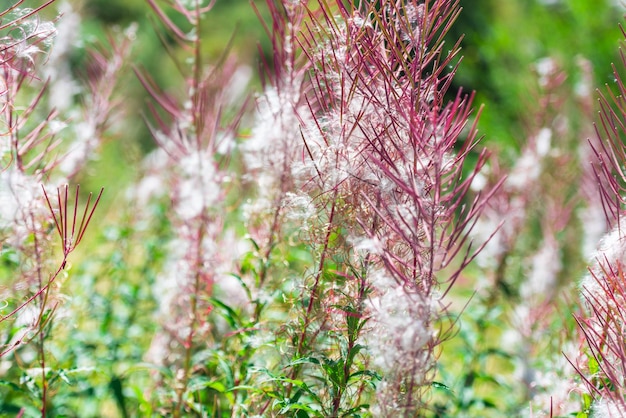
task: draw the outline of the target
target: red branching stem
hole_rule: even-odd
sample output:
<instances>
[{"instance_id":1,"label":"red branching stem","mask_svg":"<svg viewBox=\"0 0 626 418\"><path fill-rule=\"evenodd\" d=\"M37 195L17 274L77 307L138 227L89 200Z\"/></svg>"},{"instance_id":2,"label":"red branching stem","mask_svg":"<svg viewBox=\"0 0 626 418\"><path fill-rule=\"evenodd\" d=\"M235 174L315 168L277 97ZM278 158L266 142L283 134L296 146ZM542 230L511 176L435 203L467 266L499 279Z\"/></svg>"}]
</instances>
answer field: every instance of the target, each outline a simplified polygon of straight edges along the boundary
<instances>
[{"instance_id":1,"label":"red branching stem","mask_svg":"<svg viewBox=\"0 0 626 418\"><path fill-rule=\"evenodd\" d=\"M54 2L56 0L49 0L41 5L31 10L24 15L18 18L8 22L4 24L0 24L0 30L2 30L17 24L35 15L40 11ZM25 0L20 0L1 12L0 13L0 17L5 15L18 8Z\"/></svg>"},{"instance_id":2,"label":"red branching stem","mask_svg":"<svg viewBox=\"0 0 626 418\"><path fill-rule=\"evenodd\" d=\"M42 186L46 202L51 213L58 233L61 238L63 255L66 257L72 252L81 241L86 231L105 188L101 189L92 207L90 205L93 194L89 194L80 222L78 229L76 229L76 224L79 199L79 184L76 188L75 202L72 217L71 230L68 238L68 217L70 217L68 210L68 198L69 186L65 185L63 193L61 189L57 189L57 198L58 214L53 208L50 200L44 187Z\"/></svg>"},{"instance_id":3,"label":"red branching stem","mask_svg":"<svg viewBox=\"0 0 626 418\"><path fill-rule=\"evenodd\" d=\"M64 268L68 258L64 257L59 267L44 286L32 295L21 304L8 314L0 317L0 323L3 322L12 317L28 305L34 300L39 297L47 291L50 286L55 280Z\"/></svg>"}]
</instances>

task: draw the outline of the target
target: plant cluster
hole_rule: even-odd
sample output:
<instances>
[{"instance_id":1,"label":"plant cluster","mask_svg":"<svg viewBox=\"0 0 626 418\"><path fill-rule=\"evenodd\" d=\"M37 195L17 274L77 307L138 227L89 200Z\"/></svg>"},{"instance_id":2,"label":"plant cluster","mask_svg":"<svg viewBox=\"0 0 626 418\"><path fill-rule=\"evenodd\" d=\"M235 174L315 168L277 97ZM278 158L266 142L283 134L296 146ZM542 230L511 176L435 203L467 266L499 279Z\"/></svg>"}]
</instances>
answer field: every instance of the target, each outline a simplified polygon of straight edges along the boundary
<instances>
[{"instance_id":1,"label":"plant cluster","mask_svg":"<svg viewBox=\"0 0 626 418\"><path fill-rule=\"evenodd\" d=\"M79 39L80 17L67 3L59 3L60 16L48 22L44 17L54 0L27 9L27 0L17 0L0 13L0 338L0 416L414 417L419 416L626 416L624 370L626 363L623 211L626 187L626 107L619 67L614 68L615 83L598 96L600 117L594 132L593 68L582 55L575 60L580 79L574 91L566 82L568 71L552 56L536 62L530 110L519 153L489 152L478 133L482 109L473 107L475 95L455 86L462 42L451 34L462 11L459 0L268 0L252 4L272 46L268 55L260 47L260 93L249 94L252 72L229 45L217 59L208 52L211 33L206 20L220 0L145 0L170 71L167 83L133 58L138 25L112 31L104 43L82 42L84 72L67 64ZM134 112L122 92L127 73L147 94L142 118L154 142L125 190L85 196L79 185L106 155L107 143L123 141Z\"/></svg>"}]
</instances>

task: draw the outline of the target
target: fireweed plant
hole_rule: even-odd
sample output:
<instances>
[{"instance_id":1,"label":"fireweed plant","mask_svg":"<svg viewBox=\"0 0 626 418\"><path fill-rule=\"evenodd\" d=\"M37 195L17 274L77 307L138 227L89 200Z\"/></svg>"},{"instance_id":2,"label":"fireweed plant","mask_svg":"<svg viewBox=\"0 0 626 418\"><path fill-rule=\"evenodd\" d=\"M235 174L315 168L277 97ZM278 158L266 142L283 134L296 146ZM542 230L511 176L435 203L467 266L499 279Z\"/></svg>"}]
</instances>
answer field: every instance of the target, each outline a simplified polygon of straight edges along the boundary
<instances>
[{"instance_id":1,"label":"fireweed plant","mask_svg":"<svg viewBox=\"0 0 626 418\"><path fill-rule=\"evenodd\" d=\"M601 186L601 200L610 230L601 241L591 261L588 274L583 279L580 288L586 310L575 316L588 349L585 357L569 359L582 377L586 388L587 403L596 416L625 416L626 404L624 380L626 349L624 337L625 312L624 239L624 193L626 189L623 163L626 156L626 149L623 142L623 136L626 131L624 120L626 109L624 98L626 91L622 73L626 66L626 57L620 49L621 64L612 66L616 86L606 86L606 91L599 93L599 121L596 126L596 134L593 149L596 157L595 174L598 182ZM626 33L621 27L624 38Z\"/></svg>"},{"instance_id":2,"label":"fireweed plant","mask_svg":"<svg viewBox=\"0 0 626 418\"><path fill-rule=\"evenodd\" d=\"M158 412L178 417L192 412L203 414L208 410L201 400L204 389L213 387L210 377L213 373L198 365L198 360L208 357L221 361L217 348L225 337L216 328L211 311L222 308L229 314L234 307L232 294L228 295L226 282L234 281L235 288L239 286L235 279L227 274L234 271L233 258L237 253L223 250L234 247L225 234L226 213L232 210L227 198L230 187L229 161L233 150L236 130L243 108L233 109L247 81L246 70L238 72L235 61L225 54L218 66L208 64L202 51L203 27L201 23L202 15L208 12L214 3L189 5L173 1L171 8L184 23L176 24L154 0L149 3L163 25L163 30L175 40L183 57L171 56L185 88L177 97L160 89L146 71L136 68L137 76L152 98L146 119L159 149L150 157L158 161L160 172L153 177L169 194L171 205L168 218L175 232L169 243L171 247L164 269L154 283L154 293L158 300L158 317L163 327L154 337L149 353L153 362L172 371L158 376L159 388L162 392ZM216 299L218 285L230 298L227 305ZM236 383L232 381L227 384L230 390ZM227 366L237 367L236 361ZM223 370L230 374L234 370Z\"/></svg>"},{"instance_id":3,"label":"fireweed plant","mask_svg":"<svg viewBox=\"0 0 626 418\"><path fill-rule=\"evenodd\" d=\"M156 35L168 57L166 83L146 66L134 64L134 78L148 96L143 118L156 146L142 161L138 179L115 202L112 224L100 231L90 257L73 266L69 258L98 216L101 194L82 196L82 188L71 186L100 152L101 143L123 125L124 107L117 89L130 62L136 26L110 36L107 43L86 45L86 70L75 77L66 60L76 46L80 18L67 3L59 3L60 16L51 23L41 19L43 6L29 9L23 0L0 12L0 177L1 295L0 416L412 417L417 416L621 416L626 414L623 385L625 357L622 213L624 188L624 87L616 69L616 86L600 97L600 124L592 133L592 68L582 56L576 62L580 80L573 92L559 60L549 57L537 62L524 139L511 165L498 153L489 158L477 139L478 110L472 110L472 96L452 86L460 61L460 40L449 40L450 29L461 12L458 0L403 1L273 0L252 4L272 44L269 52L261 50L262 91L253 98L246 93L253 72L239 61L229 45L220 57L209 57L210 28L205 18L220 1L146 0ZM584 270L584 258L607 230L582 285L582 308L570 279ZM578 124L568 122L569 113L579 115Z\"/></svg>"},{"instance_id":4,"label":"fireweed plant","mask_svg":"<svg viewBox=\"0 0 626 418\"><path fill-rule=\"evenodd\" d=\"M79 185L70 186L77 174L93 155L104 133L111 114L110 90L102 90L96 86L109 76L108 84L117 77L109 69L118 69L129 46L101 55L96 48L87 66L92 72L85 74L79 89L91 90L91 97L82 105L76 103L69 109L73 97L65 92L65 106L55 101L53 93L55 81L47 78L55 69L53 65L44 70L45 62L53 64L57 56L51 47L55 39L59 40L57 54L63 52L63 34L55 28L55 22L42 20L39 13L53 2L43 2L36 8L27 8L24 1L18 1L0 13L0 235L2 240L0 273L2 294L2 309L0 313L1 357L7 366L21 371L20 384L3 382L11 390L3 395L0 410L13 415L55 415L51 396L63 375L55 363L55 344L49 345L50 336L57 328L54 318L66 316L64 285L70 278L68 272L71 268L69 257L83 239L104 190L95 197L90 193L84 202ZM69 128L68 119L82 112L87 115L99 114L95 120L88 117Z\"/></svg>"},{"instance_id":5,"label":"fireweed plant","mask_svg":"<svg viewBox=\"0 0 626 418\"><path fill-rule=\"evenodd\" d=\"M274 32L284 37L274 40L275 56L283 57L279 76L261 103L277 105L278 123L297 118L302 139L297 157L286 171L284 155L270 166L278 167L277 180L289 175L297 188L285 195L284 203L303 205L314 214L305 234L313 251L313 265L304 281L294 318L286 324L291 346L285 347L286 381L271 390L281 393L278 404L285 411L302 408L294 405L293 396L309 398L310 412L324 416L340 416L370 409L375 416L413 416L425 406L424 394L431 387L438 344L448 336L443 297L480 246L464 250L468 235L489 194L466 201L469 186L486 159L480 153L472 170L462 173L464 160L476 145L475 128L469 125L471 98L459 93L446 103L445 97L455 70L456 45L444 50L443 37L460 10L454 1L385 3L362 2L357 6L323 2L310 8L296 2L279 8L271 4ZM314 390L317 379L327 383L325 391ZM292 145L283 149L292 155ZM451 264L461 252L457 265Z\"/></svg>"}]
</instances>

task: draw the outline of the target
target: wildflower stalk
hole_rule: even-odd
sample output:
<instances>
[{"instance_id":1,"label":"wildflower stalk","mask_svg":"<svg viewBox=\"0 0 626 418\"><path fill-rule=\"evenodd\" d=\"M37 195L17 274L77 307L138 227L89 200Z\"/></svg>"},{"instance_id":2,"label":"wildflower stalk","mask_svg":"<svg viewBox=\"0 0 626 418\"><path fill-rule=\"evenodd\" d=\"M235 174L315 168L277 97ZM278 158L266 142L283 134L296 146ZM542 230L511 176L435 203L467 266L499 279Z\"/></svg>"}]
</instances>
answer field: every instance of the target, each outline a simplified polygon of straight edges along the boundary
<instances>
[{"instance_id":1,"label":"wildflower stalk","mask_svg":"<svg viewBox=\"0 0 626 418\"><path fill-rule=\"evenodd\" d=\"M327 227L319 258L317 270L314 277L314 281L310 289L309 298L299 336L297 339L297 347L294 355L294 359L301 359L305 354L305 344L310 344L314 341L318 331L314 331L313 335L309 335L309 329L314 317L314 306L319 305L321 295L319 293L320 282L325 271L325 264L327 260L329 249L331 233L336 229L334 216L336 208L336 192L330 203L331 207L327 223ZM300 364L293 367L290 378L293 380L297 378L301 369ZM289 386L286 393L287 397L291 397L292 386Z\"/></svg>"},{"instance_id":2,"label":"wildflower stalk","mask_svg":"<svg viewBox=\"0 0 626 418\"><path fill-rule=\"evenodd\" d=\"M38 309L37 318L31 326L35 330L36 346L41 374L41 414L43 418L47 415L48 395L48 382L47 375L45 341L52 317L57 307L57 302L51 308L48 304L51 286L65 268L69 256L80 243L103 193L103 188L90 208L92 194L89 195L85 208L77 228L77 224L79 201L78 197L79 187L76 188L73 214L71 218L68 209L68 186L65 186L63 197L61 191L57 192L58 209L55 211L46 191L42 185L43 193L61 241L63 258L57 270L46 281L43 269L46 264L44 257L44 249L38 232L33 233L33 253L39 290L8 314L0 317L0 323L6 321L19 313L23 309L34 301L38 299ZM9 352L25 341L18 340L0 354L0 358ZM37 230L35 224L34 213L29 214L33 232ZM71 222L68 226L68 217Z\"/></svg>"},{"instance_id":3,"label":"wildflower stalk","mask_svg":"<svg viewBox=\"0 0 626 418\"><path fill-rule=\"evenodd\" d=\"M193 282L192 293L190 296L191 307L190 308L191 316L189 320L189 331L183 344L184 350L185 348L182 372L182 376L178 378L179 385L176 389L178 398L174 412L174 417L180 417L183 412L184 402L183 398L186 393L190 376L190 372L192 365L192 358L194 343L194 337L199 323L198 298L202 293L200 272L197 267ZM199 246L202 241L201 235L194 241L197 253L200 253L201 249ZM200 228L196 233L203 234Z\"/></svg>"},{"instance_id":4,"label":"wildflower stalk","mask_svg":"<svg viewBox=\"0 0 626 418\"><path fill-rule=\"evenodd\" d=\"M278 2L288 13L281 13L273 1L268 1L276 29L295 27L299 46L294 67L281 66L284 72L305 70L305 82L285 112L297 111L302 138L300 161L291 159L291 172L298 186L311 197L323 226L311 233L316 269L302 296L307 300L298 322L288 382L304 380L305 369L318 367L330 387L328 401L320 399L322 410L331 417L360 406L345 396L354 376L373 376L362 359L355 365L355 355L365 348L357 342L366 337L364 323L379 324L378 313L394 307L377 305L391 291L420 309L396 314L414 316L425 327L414 335L419 350L403 356L421 358L409 365L389 364L384 368L403 370L384 378L383 385L398 385L381 391L379 414L413 415L421 408L420 389L428 385L433 349L440 342L434 335L426 336L441 313L435 307L482 246L465 251L468 236L491 191L469 203L465 202L471 181L486 160L486 153L480 153L475 167L464 174L463 161L477 144L475 125L471 126L466 139L460 140L470 116L472 98L458 93L450 104L443 101L455 71L458 43L445 55L442 39L459 13L458 1L361 2L353 6L340 1L309 3ZM285 406L304 389L289 382L284 390ZM446 279L435 277L455 260L461 261ZM443 295L434 295L444 285ZM375 359L377 352L370 351L368 355Z\"/></svg>"},{"instance_id":5,"label":"wildflower stalk","mask_svg":"<svg viewBox=\"0 0 626 418\"><path fill-rule=\"evenodd\" d=\"M0 31L9 31L0 38L0 117L3 127L0 137L1 156L4 165L0 171L1 190L4 194L0 222L7 237L4 244L21 254L25 261L19 278L13 285L32 289L33 293L9 312L0 317L0 324L24 314L25 307L33 307L34 316L26 331L22 330L3 349L0 356L5 356L19 346L31 341L36 344L37 360L41 369L41 414L45 416L48 403L47 361L45 347L46 335L58 303L52 303L51 286L64 269L69 255L81 240L100 197L96 201L87 218L88 203L78 231L75 224L78 206L78 188L75 203L72 228L68 236L67 221L61 226L44 188L44 197L62 240L73 239L71 244L63 243L62 260L51 275L47 278L51 263L50 243L52 230L46 229L50 220L37 189L44 179L48 180L62 158L49 156L53 151L58 150L62 141L55 137L55 133L51 126L60 113L56 110L42 111L40 103L48 84L38 82L41 73L38 57L46 52L56 32L53 23L41 20L37 13L53 2L48 1L34 9L21 9L22 0L0 12ZM58 195L59 215L62 219L67 213L68 193L65 189L65 205L61 206L61 194ZM32 337L28 336L28 331L32 331Z\"/></svg>"},{"instance_id":6,"label":"wildflower stalk","mask_svg":"<svg viewBox=\"0 0 626 418\"><path fill-rule=\"evenodd\" d=\"M226 255L217 250L223 233L226 191L223 187L227 182L226 170L235 130L243 111L237 111L226 123L224 115L230 108L226 90L235 72L235 63L227 57L227 51L214 67L209 65L202 53L202 16L213 8L214 1L205 2L197 1L190 5L178 0L168 4L184 23L176 24L156 1L149 0L150 6L188 60L184 62L174 59L174 65L184 79L186 88L179 101L163 91L146 71L136 68L135 73L152 100L148 105L150 113L145 119L166 162L167 170L161 174L161 181L166 181L166 190L170 193L172 205L169 218L176 231L170 258L171 271L164 271L157 285L168 286L167 295L156 295L159 300L163 330L155 336L152 349L160 355L154 360L163 366L174 368L173 393L169 412L175 417L184 416L193 406L189 399L196 395L190 392L190 382L194 374L193 356L202 348L211 346L212 326L209 317L213 309L214 286L218 277L218 266ZM165 340L166 347L158 346ZM163 350L171 354L162 354Z\"/></svg>"},{"instance_id":7,"label":"wildflower stalk","mask_svg":"<svg viewBox=\"0 0 626 418\"><path fill-rule=\"evenodd\" d=\"M585 312L575 316L587 345L586 367L578 367L576 359L569 359L585 382L589 395L594 399L592 411L599 416L620 416L626 413L626 391L625 382L626 346L624 342L624 326L626 318L626 295L624 271L625 235L623 217L626 200L626 173L623 165L626 160L626 148L622 139L626 131L626 126L623 121L626 114L626 88L617 66L613 65L615 86L607 86L605 93L599 93L600 119L596 127L596 140L589 143L597 158L594 170L599 188L600 199L609 225L612 229L601 241L589 267L589 272L580 285ZM621 69L626 68L626 54L620 49ZM622 35L626 40L626 31L620 26Z\"/></svg>"},{"instance_id":8,"label":"wildflower stalk","mask_svg":"<svg viewBox=\"0 0 626 418\"><path fill-rule=\"evenodd\" d=\"M262 251L262 262L258 276L258 289L263 287L270 273L272 253L284 237L282 227L285 223L285 215L289 208L289 194L293 193L294 181L291 169L291 165L299 150L300 135L293 125L298 123L296 112L291 106L301 106L303 97L300 91L307 68L296 68L296 63L302 64L299 54L297 35L299 24L303 18L303 9L293 4L284 4L268 0L266 4L272 18L269 26L255 4L251 3L273 46L272 63L262 61L261 75L263 79L265 92L259 99L259 120L253 131L252 136L241 146L246 166L246 176L252 177L258 185L260 193L268 195L271 220L268 226L262 230L250 232Z\"/></svg>"}]
</instances>

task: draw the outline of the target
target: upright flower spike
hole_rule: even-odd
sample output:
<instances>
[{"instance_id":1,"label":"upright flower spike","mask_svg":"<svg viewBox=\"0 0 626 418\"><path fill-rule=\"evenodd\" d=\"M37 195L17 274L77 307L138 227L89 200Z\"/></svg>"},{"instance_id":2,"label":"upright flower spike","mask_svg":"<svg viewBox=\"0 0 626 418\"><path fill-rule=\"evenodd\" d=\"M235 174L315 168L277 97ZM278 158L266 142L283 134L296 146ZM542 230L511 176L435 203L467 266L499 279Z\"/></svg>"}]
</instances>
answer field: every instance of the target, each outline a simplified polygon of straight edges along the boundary
<instances>
[{"instance_id":1,"label":"upright flower spike","mask_svg":"<svg viewBox=\"0 0 626 418\"><path fill-rule=\"evenodd\" d=\"M307 15L299 27L299 42L308 76L302 91L306 100L305 109L295 103L286 111L297 110L301 126L304 157L292 165L292 173L300 189L309 193L326 226L312 239L319 244L317 268L307 293L308 303L294 355L296 361L305 356L304 347L313 347L325 326L342 330L341 316L315 317L312 313L324 290L336 286L343 299L330 301L327 310L346 305L346 317L370 318L370 332L366 338L373 355L389 356L375 361L384 377L378 391L378 416L413 416L424 406L422 396L432 378L434 359L433 350L445 336L434 333L433 326L445 309L442 297L482 246L473 247L468 235L491 192L487 191L470 201L468 194L470 184L488 157L485 152L478 152L476 166L464 167L465 158L476 150L477 138L475 125L470 125L472 97L459 92L447 103L446 96L455 72L459 43L445 48L443 38L460 12L458 1L443 0L362 1L355 4L341 1L283 2L285 9L298 5ZM325 268L338 263L332 256L342 251L350 255L340 257L342 269L358 273L347 289L326 282ZM336 397L331 414L340 411L343 400ZM442 271L454 261L459 266L444 275ZM406 327L399 320L408 317L415 327ZM377 349L377 341L387 345L387 350ZM294 379L300 370L298 365L290 377ZM390 307L390 295L397 301Z\"/></svg>"},{"instance_id":2,"label":"upright flower spike","mask_svg":"<svg viewBox=\"0 0 626 418\"><path fill-rule=\"evenodd\" d=\"M277 244L284 238L282 230L287 223L287 218L291 217L297 212L305 212L310 198L301 191L296 190L292 170L293 163L301 159L303 151L301 132L297 129L306 110L305 96L303 89L309 64L304 60L298 45L298 31L306 14L303 8L294 3L282 5L268 0L267 5L272 17L271 24L264 21L260 11L256 10L258 17L263 23L273 46L272 62L262 62L261 74L264 82L264 91L257 99L257 119L250 136L241 146L246 171L244 179L256 184L259 196L245 206L246 218L251 239L258 245L265 261L260 269L258 280L260 284L264 284L269 275L268 262ZM272 219L265 224L264 219Z\"/></svg>"},{"instance_id":3,"label":"upright flower spike","mask_svg":"<svg viewBox=\"0 0 626 418\"><path fill-rule=\"evenodd\" d=\"M586 311L576 317L589 349L586 369L577 369L587 386L590 395L594 398L593 411L599 416L623 416L626 412L626 369L626 348L624 331L626 323L626 278L624 272L626 261L626 226L623 219L626 200L626 146L622 140L626 132L626 98L626 88L617 67L613 65L615 85L607 87L606 92L599 95L600 120L596 127L597 141L589 142L598 159L594 169L599 187L600 197L608 223L612 230L604 236L590 262L589 272L581 284L581 293ZM626 68L626 54L620 49L621 68ZM626 39L626 31L620 26L623 35Z\"/></svg>"},{"instance_id":4,"label":"upright flower spike","mask_svg":"<svg viewBox=\"0 0 626 418\"><path fill-rule=\"evenodd\" d=\"M31 79L39 79L37 56L42 55L50 45L56 33L54 22L40 20L38 12L51 3L50 1L35 9L23 9L19 7L23 2L22 0L4 10L0 9L0 162L0 171L13 164L18 171L23 172L37 170L42 174L53 166L55 162L45 159L46 154L55 149L60 144L45 130L58 113L52 109L45 117L37 116L38 123L33 123L36 110L44 93L45 85L26 103L20 102L19 95ZM27 122L31 125L26 129ZM34 182L40 181L41 177Z\"/></svg>"},{"instance_id":5,"label":"upright flower spike","mask_svg":"<svg viewBox=\"0 0 626 418\"><path fill-rule=\"evenodd\" d=\"M240 78L236 60L228 55L229 50L214 64L209 63L204 54L204 15L212 9L215 0L185 1L181 0L163 1L149 0L149 5L160 21L163 44L172 58L176 73L184 82L184 87L176 97L163 89L146 70L136 68L135 73L150 97L146 122L159 149L154 152L165 168L158 173L159 186L169 195L172 206L167 215L174 229L163 271L158 276L152 288L159 308L158 317L161 327L156 334L148 354L149 360L173 371L162 377L175 389L166 402L168 413L175 417L182 416L195 408L195 396L202 391L191 384L196 375L203 373L195 367L195 355L215 337L213 323L214 291L224 276L225 265L231 261L232 253L221 251L225 237L226 200L231 177L228 169L239 121L244 112L246 100L234 93L248 82ZM176 42L177 51L171 51L166 36Z\"/></svg>"}]
</instances>

